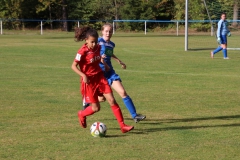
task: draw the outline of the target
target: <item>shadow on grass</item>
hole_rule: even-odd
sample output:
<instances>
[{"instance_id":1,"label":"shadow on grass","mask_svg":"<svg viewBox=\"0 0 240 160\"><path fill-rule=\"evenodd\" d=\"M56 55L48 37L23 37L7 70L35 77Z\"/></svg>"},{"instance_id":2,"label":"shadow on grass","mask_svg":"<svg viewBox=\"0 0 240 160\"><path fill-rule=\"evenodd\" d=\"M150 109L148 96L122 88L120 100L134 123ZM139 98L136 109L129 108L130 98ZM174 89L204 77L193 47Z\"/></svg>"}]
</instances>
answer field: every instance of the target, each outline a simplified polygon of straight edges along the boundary
<instances>
[{"instance_id":1,"label":"shadow on grass","mask_svg":"<svg viewBox=\"0 0 240 160\"><path fill-rule=\"evenodd\" d=\"M150 128L139 129L135 129L130 133L134 134L144 134L150 132L155 132L173 130L182 130L193 129L206 128L225 127L239 127L240 125L240 123L232 123L230 124L223 124L209 125L205 125L183 126L185 125L178 126L160 127ZM145 120L140 122L140 125L150 124L151 125L159 125L165 123L169 123L188 122L204 121L209 120L227 120L236 119L240 119L240 115L233 115L231 116L224 116L208 117L192 118L174 119L145 119Z\"/></svg>"},{"instance_id":2,"label":"shadow on grass","mask_svg":"<svg viewBox=\"0 0 240 160\"><path fill-rule=\"evenodd\" d=\"M107 135L103 138L116 138L128 136L127 134L123 134L120 129L121 128L112 128L107 130L115 130L119 131L119 134L117 135L109 135L107 132ZM132 132L132 131L131 130L131 132ZM136 132L136 134L137 134L137 133Z\"/></svg>"},{"instance_id":3,"label":"shadow on grass","mask_svg":"<svg viewBox=\"0 0 240 160\"><path fill-rule=\"evenodd\" d=\"M210 54L210 51L216 49L214 48L197 48L191 49L191 48L187 50L189 51L198 51L205 50L209 50L209 52Z\"/></svg>"},{"instance_id":4,"label":"shadow on grass","mask_svg":"<svg viewBox=\"0 0 240 160\"><path fill-rule=\"evenodd\" d=\"M121 135L107 135L103 138L117 138L126 136L128 135L123 134Z\"/></svg>"},{"instance_id":5,"label":"shadow on grass","mask_svg":"<svg viewBox=\"0 0 240 160\"><path fill-rule=\"evenodd\" d=\"M174 119L146 119L142 122L154 121L153 122L159 121L163 123L169 123L184 122L202 121L205 120L218 120L216 119L221 120L236 119L238 119L239 118L240 120L240 115L232 115L230 116L224 116L208 117L204 117L194 118L190 118Z\"/></svg>"},{"instance_id":6,"label":"shadow on grass","mask_svg":"<svg viewBox=\"0 0 240 160\"><path fill-rule=\"evenodd\" d=\"M207 128L223 127L236 127L240 126L240 123L231 123L233 124L228 124L212 125L208 125L192 126L183 126L177 127L179 126L175 127L167 127L163 128L165 127L161 128L151 128L142 130L138 130L142 133L151 132L165 131L172 130L183 130L192 129Z\"/></svg>"}]
</instances>

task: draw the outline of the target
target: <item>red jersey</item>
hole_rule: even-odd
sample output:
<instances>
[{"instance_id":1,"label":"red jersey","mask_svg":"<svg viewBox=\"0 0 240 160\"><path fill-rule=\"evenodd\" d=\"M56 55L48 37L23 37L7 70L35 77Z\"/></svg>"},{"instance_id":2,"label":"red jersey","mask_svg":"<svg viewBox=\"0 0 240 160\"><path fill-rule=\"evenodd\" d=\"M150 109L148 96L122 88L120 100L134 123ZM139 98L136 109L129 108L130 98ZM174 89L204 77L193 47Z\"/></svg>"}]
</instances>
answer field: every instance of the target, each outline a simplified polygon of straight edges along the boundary
<instances>
[{"instance_id":1,"label":"red jersey","mask_svg":"<svg viewBox=\"0 0 240 160\"><path fill-rule=\"evenodd\" d=\"M75 59L75 63L76 61L79 65L82 72L88 76L92 76L97 74L102 71L99 65L99 64L101 60L100 52L101 46L97 44L94 48L95 49L89 49L85 43L78 51L76 56Z\"/></svg>"}]
</instances>

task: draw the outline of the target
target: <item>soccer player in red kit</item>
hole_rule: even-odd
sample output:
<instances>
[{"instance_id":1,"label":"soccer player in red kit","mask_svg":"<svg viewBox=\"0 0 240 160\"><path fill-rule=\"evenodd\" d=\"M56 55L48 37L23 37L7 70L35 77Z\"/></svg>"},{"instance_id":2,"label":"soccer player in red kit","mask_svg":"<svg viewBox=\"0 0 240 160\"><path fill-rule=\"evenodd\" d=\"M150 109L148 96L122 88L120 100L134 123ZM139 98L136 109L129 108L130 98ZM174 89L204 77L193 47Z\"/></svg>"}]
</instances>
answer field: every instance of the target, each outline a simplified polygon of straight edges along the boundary
<instances>
[{"instance_id":1,"label":"soccer player in red kit","mask_svg":"<svg viewBox=\"0 0 240 160\"><path fill-rule=\"evenodd\" d=\"M85 102L91 105L84 110L79 110L78 115L80 124L83 128L87 128L86 116L89 116L100 110L100 104L98 100L98 95L104 95L104 96L110 105L113 112L120 126L122 133L128 132L134 128L133 126L129 126L124 123L124 121L121 110L119 106L115 100L113 96L111 88L108 84L108 81L105 79L104 74L99 65L100 62L104 63L107 66L103 59L100 55L100 51L101 47L98 44L98 35L97 31L88 27L81 28L77 28L75 31L75 41L81 41L85 40L86 43L79 49L75 58L72 64L73 71L77 73L81 78L81 93Z\"/></svg>"}]
</instances>

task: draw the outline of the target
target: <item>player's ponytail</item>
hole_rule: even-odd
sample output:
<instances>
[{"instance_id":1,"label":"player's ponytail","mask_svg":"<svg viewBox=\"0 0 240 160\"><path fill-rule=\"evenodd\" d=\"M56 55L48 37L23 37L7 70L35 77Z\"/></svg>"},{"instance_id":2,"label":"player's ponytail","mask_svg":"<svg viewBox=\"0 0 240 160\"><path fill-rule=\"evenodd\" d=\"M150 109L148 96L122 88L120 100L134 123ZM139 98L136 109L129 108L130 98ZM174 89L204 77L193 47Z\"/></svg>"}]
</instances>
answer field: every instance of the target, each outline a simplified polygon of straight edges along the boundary
<instances>
[{"instance_id":1,"label":"player's ponytail","mask_svg":"<svg viewBox=\"0 0 240 160\"><path fill-rule=\"evenodd\" d=\"M85 40L87 38L90 36L94 37L98 39L98 35L97 31L87 26L80 28L75 28L75 35L74 37L76 42Z\"/></svg>"}]
</instances>

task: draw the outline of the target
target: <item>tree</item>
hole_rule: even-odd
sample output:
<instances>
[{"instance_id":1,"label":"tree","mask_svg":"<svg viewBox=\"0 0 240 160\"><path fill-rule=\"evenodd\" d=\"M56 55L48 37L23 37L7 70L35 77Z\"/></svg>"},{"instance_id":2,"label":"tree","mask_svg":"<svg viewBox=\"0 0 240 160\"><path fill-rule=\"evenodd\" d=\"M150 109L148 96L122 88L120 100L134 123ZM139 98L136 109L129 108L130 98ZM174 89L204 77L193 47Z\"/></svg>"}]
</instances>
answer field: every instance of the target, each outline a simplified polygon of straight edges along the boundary
<instances>
[{"instance_id":1,"label":"tree","mask_svg":"<svg viewBox=\"0 0 240 160\"><path fill-rule=\"evenodd\" d=\"M68 31L68 21L67 23L68 17L67 4L66 0L62 0L62 20L64 20L66 21L63 21L63 25L62 30L67 31Z\"/></svg>"},{"instance_id":2,"label":"tree","mask_svg":"<svg viewBox=\"0 0 240 160\"><path fill-rule=\"evenodd\" d=\"M8 19L20 19L22 18L22 14L21 3L24 1L22 0L14 0L16 1L8 0L2 0L1 5L1 14L0 14L3 18ZM15 29L19 29L19 28L21 24L21 22L20 21L16 21L12 22L10 21L5 23L8 23L6 24L9 29L13 28Z\"/></svg>"},{"instance_id":3,"label":"tree","mask_svg":"<svg viewBox=\"0 0 240 160\"><path fill-rule=\"evenodd\" d=\"M234 0L233 9L233 20L234 22L232 24L233 27L237 27L238 25L237 21L235 20L238 20L239 10L239 0Z\"/></svg>"},{"instance_id":4,"label":"tree","mask_svg":"<svg viewBox=\"0 0 240 160\"><path fill-rule=\"evenodd\" d=\"M173 11L174 19L176 20L180 20L184 19L185 13L185 0L174 0L174 4Z\"/></svg>"},{"instance_id":5,"label":"tree","mask_svg":"<svg viewBox=\"0 0 240 160\"><path fill-rule=\"evenodd\" d=\"M39 16L41 19L45 19L50 20L46 22L46 24L50 24L50 28L53 29L53 24L52 20L62 20L63 16L62 13L63 15L62 9L63 11L62 4L62 0L38 0L39 2L39 3L36 8L36 11ZM64 6L66 6L65 4Z\"/></svg>"}]
</instances>

